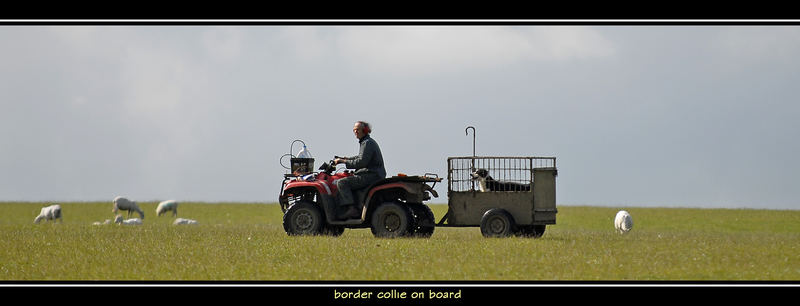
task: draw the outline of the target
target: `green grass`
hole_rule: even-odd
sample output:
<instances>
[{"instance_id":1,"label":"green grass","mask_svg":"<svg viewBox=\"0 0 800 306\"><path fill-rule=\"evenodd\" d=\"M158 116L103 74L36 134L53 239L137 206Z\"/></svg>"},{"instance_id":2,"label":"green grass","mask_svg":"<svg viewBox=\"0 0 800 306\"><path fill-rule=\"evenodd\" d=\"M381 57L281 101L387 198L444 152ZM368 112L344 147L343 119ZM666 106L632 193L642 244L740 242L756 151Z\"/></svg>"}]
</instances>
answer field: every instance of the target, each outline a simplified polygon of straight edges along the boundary
<instances>
[{"instance_id":1,"label":"green grass","mask_svg":"<svg viewBox=\"0 0 800 306\"><path fill-rule=\"evenodd\" d=\"M377 239L366 229L348 230L340 237L287 237L281 225L281 211L276 204L233 204L181 203L179 217L196 219L202 224L195 226L172 226L172 217L155 217L155 203L139 203L146 215L143 226L92 226L91 222L113 219L110 203L62 203L64 224L31 224L44 203L0 203L0 280L796 280L800 279L800 211L732 209L626 208L634 218L634 231L624 235L614 233L613 218L619 208L560 206L556 225L548 226L545 235L540 239L522 238L488 239L482 237L478 228L437 228L431 238ZM446 205L431 205L438 220L447 209Z\"/></svg>"}]
</instances>

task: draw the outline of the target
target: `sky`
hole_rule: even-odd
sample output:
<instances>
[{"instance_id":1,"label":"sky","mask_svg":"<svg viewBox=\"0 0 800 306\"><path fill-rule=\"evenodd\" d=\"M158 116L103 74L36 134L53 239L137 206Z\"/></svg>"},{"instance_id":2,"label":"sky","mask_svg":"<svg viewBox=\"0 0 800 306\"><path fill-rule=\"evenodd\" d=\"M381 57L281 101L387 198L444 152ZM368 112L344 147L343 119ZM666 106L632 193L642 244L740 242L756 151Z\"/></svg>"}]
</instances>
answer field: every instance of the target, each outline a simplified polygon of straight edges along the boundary
<instances>
[{"instance_id":1,"label":"sky","mask_svg":"<svg viewBox=\"0 0 800 306\"><path fill-rule=\"evenodd\" d=\"M46 26L1 26L0 36L0 201L110 201L118 194L139 201L159 200L276 202L285 170L279 161L296 138L304 141L319 165L336 155L357 155L358 145L351 128L360 119L373 124L373 138L380 144L388 175L435 173L447 178L447 156L471 156L473 143L465 128L474 125L477 156L556 156L558 205L788 209L800 209L796 174L800 172L800 115L800 27L769 25L630 25L565 26L437 25L172 26L164 25ZM446 203L446 184L439 184L436 203Z\"/></svg>"}]
</instances>

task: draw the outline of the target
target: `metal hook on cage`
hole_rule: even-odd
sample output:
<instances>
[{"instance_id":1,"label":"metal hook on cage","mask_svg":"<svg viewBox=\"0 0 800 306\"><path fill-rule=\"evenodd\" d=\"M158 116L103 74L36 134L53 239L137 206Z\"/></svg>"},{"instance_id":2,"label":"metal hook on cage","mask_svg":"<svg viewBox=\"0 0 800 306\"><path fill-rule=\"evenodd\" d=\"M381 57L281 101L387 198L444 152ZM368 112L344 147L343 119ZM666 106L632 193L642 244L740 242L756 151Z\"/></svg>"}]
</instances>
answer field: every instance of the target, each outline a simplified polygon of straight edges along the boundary
<instances>
[{"instance_id":1,"label":"metal hook on cage","mask_svg":"<svg viewBox=\"0 0 800 306\"><path fill-rule=\"evenodd\" d=\"M475 146L475 140L476 130L474 126L468 126L465 130L465 135L469 136L469 129L472 129L473 133L473 157L471 161L470 162L470 172L474 172L475 170L475 159L476 155ZM471 184L471 190L473 191L473 195L474 197L475 187L475 182L474 180L470 180Z\"/></svg>"},{"instance_id":2,"label":"metal hook on cage","mask_svg":"<svg viewBox=\"0 0 800 306\"><path fill-rule=\"evenodd\" d=\"M465 135L469 136L468 135L468 130L471 129L473 130L473 157L477 156L476 155L475 150L475 128L472 126L468 126L465 130Z\"/></svg>"}]
</instances>

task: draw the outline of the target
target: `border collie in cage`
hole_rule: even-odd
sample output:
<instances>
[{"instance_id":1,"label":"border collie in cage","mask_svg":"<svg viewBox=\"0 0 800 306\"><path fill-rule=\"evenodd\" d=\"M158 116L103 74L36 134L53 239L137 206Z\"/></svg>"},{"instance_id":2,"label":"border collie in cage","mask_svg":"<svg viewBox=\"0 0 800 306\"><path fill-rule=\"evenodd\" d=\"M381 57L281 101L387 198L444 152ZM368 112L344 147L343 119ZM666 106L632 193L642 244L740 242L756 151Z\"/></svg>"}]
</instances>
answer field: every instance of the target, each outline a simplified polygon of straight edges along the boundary
<instances>
[{"instance_id":1,"label":"border collie in cage","mask_svg":"<svg viewBox=\"0 0 800 306\"><path fill-rule=\"evenodd\" d=\"M471 174L472 179L478 181L479 185L479 189L481 192L494 191L530 191L532 185L513 182L498 181L493 179L488 173L487 169L479 169L472 173Z\"/></svg>"}]
</instances>

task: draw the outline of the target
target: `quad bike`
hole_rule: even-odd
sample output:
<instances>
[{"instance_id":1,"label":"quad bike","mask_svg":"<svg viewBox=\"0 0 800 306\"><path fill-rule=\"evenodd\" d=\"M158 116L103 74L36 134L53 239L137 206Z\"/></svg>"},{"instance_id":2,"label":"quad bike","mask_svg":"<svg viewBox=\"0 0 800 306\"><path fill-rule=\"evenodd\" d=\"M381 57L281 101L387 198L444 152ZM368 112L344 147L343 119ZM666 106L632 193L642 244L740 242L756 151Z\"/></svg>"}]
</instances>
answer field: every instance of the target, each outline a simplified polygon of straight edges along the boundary
<instances>
[{"instance_id":1,"label":"quad bike","mask_svg":"<svg viewBox=\"0 0 800 306\"><path fill-rule=\"evenodd\" d=\"M338 236L342 234L345 228L370 228L375 237L431 237L435 227L435 221L432 210L422 202L430 199L430 195L439 196L433 188L441 179L437 175L428 173L423 176L408 176L401 174L383 179L363 189L354 190L355 205L361 212L360 217L339 219L338 190L334 181L354 174L349 171L337 171L336 166L332 160L319 167L321 171L307 174L297 173L284 175L279 201L283 214L283 226L288 235L321 235Z\"/></svg>"}]
</instances>

